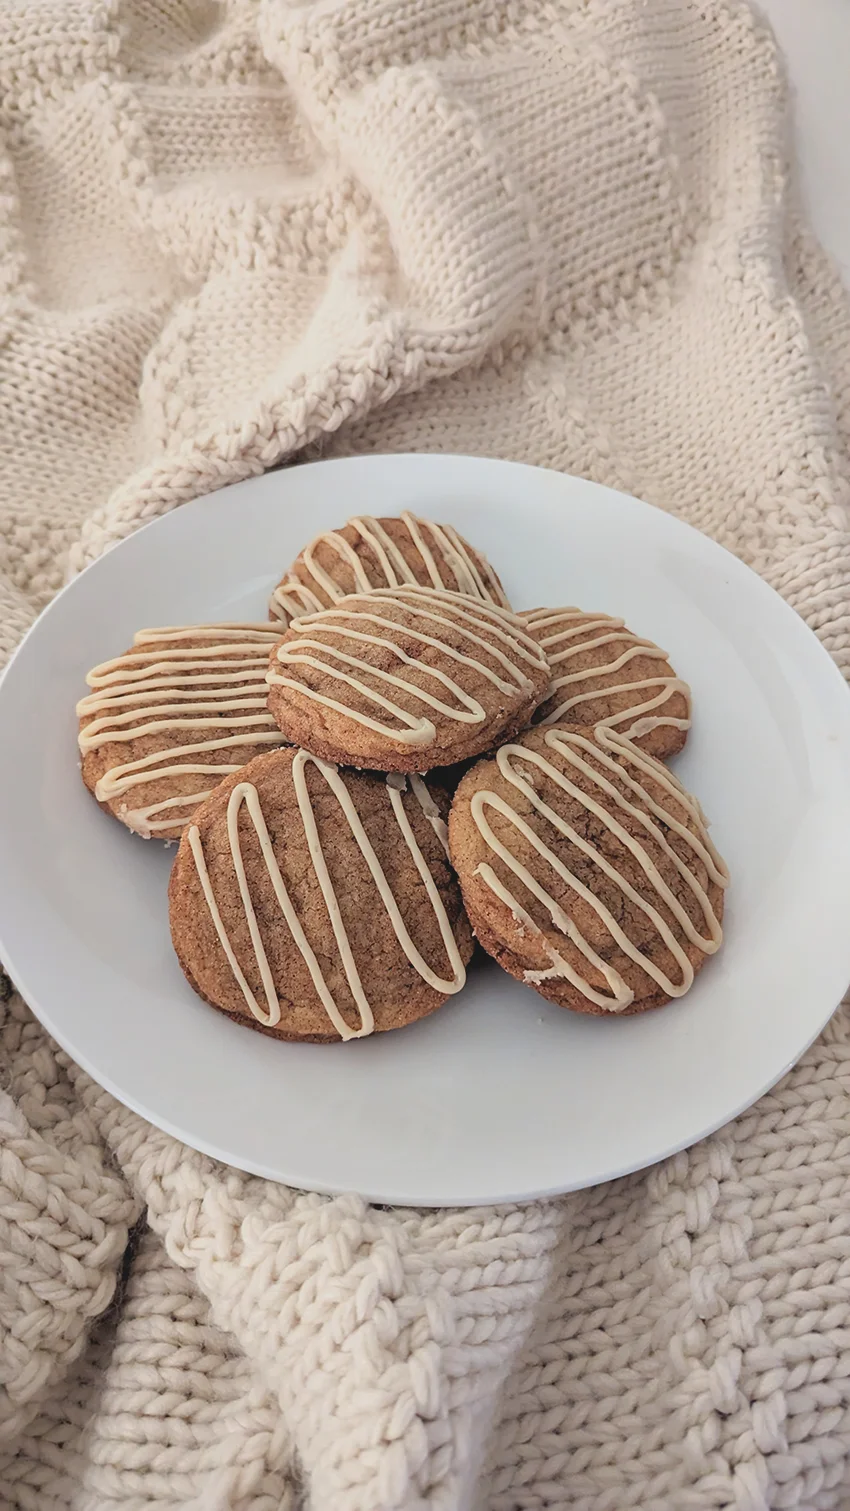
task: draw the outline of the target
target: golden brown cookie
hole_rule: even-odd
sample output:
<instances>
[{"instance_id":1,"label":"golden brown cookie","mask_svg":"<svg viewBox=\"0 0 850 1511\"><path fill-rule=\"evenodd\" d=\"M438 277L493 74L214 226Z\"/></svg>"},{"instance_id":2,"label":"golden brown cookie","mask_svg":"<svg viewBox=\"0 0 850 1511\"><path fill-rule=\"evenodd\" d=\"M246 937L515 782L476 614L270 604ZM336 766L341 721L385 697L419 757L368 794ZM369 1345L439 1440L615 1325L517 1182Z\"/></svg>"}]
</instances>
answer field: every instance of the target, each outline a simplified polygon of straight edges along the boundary
<instances>
[{"instance_id":1,"label":"golden brown cookie","mask_svg":"<svg viewBox=\"0 0 850 1511\"><path fill-rule=\"evenodd\" d=\"M727 870L711 843L699 805L664 766L614 730L559 726L531 730L470 770L460 783L450 811L450 853L461 882L466 909L478 939L503 968L554 1002L582 1013L638 1013L685 994L703 963L719 947Z\"/></svg>"},{"instance_id":2,"label":"golden brown cookie","mask_svg":"<svg viewBox=\"0 0 850 1511\"><path fill-rule=\"evenodd\" d=\"M430 792L421 779L340 770L290 747L260 757L225 781L198 811L180 843L169 887L172 940L185 974L196 993L235 1019L280 1038L328 1042L401 1027L432 1012L463 986L473 941L446 849L447 796Z\"/></svg>"},{"instance_id":3,"label":"golden brown cookie","mask_svg":"<svg viewBox=\"0 0 850 1511\"><path fill-rule=\"evenodd\" d=\"M650 641L639 638L620 620L601 613L586 613L576 608L538 609L521 613L528 630L545 651L553 671L549 696L535 714L535 722L614 727L658 759L667 759L683 748L691 724L690 688L676 676L665 653Z\"/></svg>"},{"instance_id":4,"label":"golden brown cookie","mask_svg":"<svg viewBox=\"0 0 850 1511\"><path fill-rule=\"evenodd\" d=\"M267 708L266 676L269 653L279 634L273 625L233 623L139 630L129 651L92 669L86 680L92 690L77 706L83 781L100 803L134 832L146 838L177 839L197 807L221 779L269 747L282 744L282 738Z\"/></svg>"},{"instance_id":5,"label":"golden brown cookie","mask_svg":"<svg viewBox=\"0 0 850 1511\"><path fill-rule=\"evenodd\" d=\"M316 612L355 592L368 592L370 588L418 583L460 592L506 608L510 607L499 579L485 558L465 541L452 526L436 524L405 511L398 517L355 516L339 529L323 533L301 552L272 595L269 617L286 623L303 614Z\"/></svg>"},{"instance_id":6,"label":"golden brown cookie","mask_svg":"<svg viewBox=\"0 0 850 1511\"><path fill-rule=\"evenodd\" d=\"M416 585L352 595L336 606L294 621L272 656L269 671L269 707L286 738L328 760L377 770L419 771L463 761L523 728L548 687L549 669L544 654L511 611L454 593Z\"/></svg>"}]
</instances>

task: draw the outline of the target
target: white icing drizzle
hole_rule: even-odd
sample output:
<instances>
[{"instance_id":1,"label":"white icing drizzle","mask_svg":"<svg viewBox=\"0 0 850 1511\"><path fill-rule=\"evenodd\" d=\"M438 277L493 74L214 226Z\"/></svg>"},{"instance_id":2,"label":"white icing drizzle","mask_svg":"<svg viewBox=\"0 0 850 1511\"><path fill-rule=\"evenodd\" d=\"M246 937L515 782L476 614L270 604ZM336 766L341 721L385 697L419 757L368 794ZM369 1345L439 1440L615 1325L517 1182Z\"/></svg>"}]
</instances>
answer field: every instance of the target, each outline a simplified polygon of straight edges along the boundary
<instances>
[{"instance_id":1,"label":"white icing drizzle","mask_svg":"<svg viewBox=\"0 0 850 1511\"><path fill-rule=\"evenodd\" d=\"M714 884L725 889L729 873L709 838L700 805L662 764L644 753L616 731L597 725L595 741L573 729L550 729L545 734L545 744L591 787L587 792L541 753L518 744L505 744L495 756L500 773L551 826L619 886L624 898L648 918L675 960L681 977L675 981L636 948L608 908L580 880L501 794L487 790L475 792L471 801L471 814L482 837L513 875L544 906L555 926L606 980L610 996L594 988L553 945L489 863L481 862L475 873L511 912L517 921L537 939L551 962L548 969L524 973L530 985L549 979L565 979L593 1004L612 1012L623 1011L634 999L634 993L614 966L602 960L556 900L494 832L486 811L499 812L548 865L596 914L622 952L635 963L670 997L683 996L694 980L694 970L685 951L656 906L645 894L652 890L670 912L687 940L707 955L716 952L723 933L704 885L645 810L679 837ZM528 773L517 769L517 761L536 768L598 820L635 858L648 883L642 896L598 847L589 843L538 794ZM644 845L618 821L618 813L628 814L657 844L693 894L705 923L700 931L664 879ZM647 791L645 777L661 788L701 831L698 835ZM601 772L581 756L584 752L602 766ZM641 800L642 808L630 801L623 787Z\"/></svg>"},{"instance_id":2,"label":"white icing drizzle","mask_svg":"<svg viewBox=\"0 0 850 1511\"><path fill-rule=\"evenodd\" d=\"M372 563L373 580L365 563L340 531L328 531L317 537L302 553L303 568L311 581L303 583L292 571L274 591L270 605L271 615L287 624L302 615L316 612L348 595L332 574L318 563L317 553L321 547L330 547L354 575L354 592L368 592L374 588L416 584L419 580L402 552L385 528L385 521L369 516L355 516L346 522L371 549L377 559L377 570ZM398 517L407 529L411 543L420 554L431 586L441 590L454 580L454 591L490 602L507 609L511 607L495 576L480 565L480 560L452 526L440 525L405 511Z\"/></svg>"},{"instance_id":3,"label":"white icing drizzle","mask_svg":"<svg viewBox=\"0 0 850 1511\"><path fill-rule=\"evenodd\" d=\"M300 637L282 642L266 678L270 685L285 686L398 742L415 747L431 745L436 737L436 724L422 711L402 706L379 688L396 689L406 701L432 708L448 720L478 726L490 716L482 703L440 668L428 665L398 642L439 648L446 660L472 669L511 700L534 689L534 682L523 669L523 663L538 672L548 669L545 654L511 611L443 589L414 585L399 589L387 588L350 596L338 607L300 618L290 626L290 634ZM320 672L400 721L394 726L313 689L297 673L301 665ZM433 692L402 676L377 668L356 651L362 646L377 646L389 651L403 666L415 668L435 685ZM465 644L464 652L448 643L445 630ZM450 704L436 694L438 689L446 691L456 702ZM400 611L400 619L388 617L386 609ZM292 674L276 670L276 666L289 668ZM375 634L371 625L387 633ZM485 651L486 660L474 651Z\"/></svg>"},{"instance_id":4,"label":"white icing drizzle","mask_svg":"<svg viewBox=\"0 0 850 1511\"><path fill-rule=\"evenodd\" d=\"M627 670L622 681L600 687L597 680L623 671L636 657L667 662L666 652L627 629L623 620L603 614L589 614L573 607L555 610L541 609L524 612L521 617L547 655L553 672L548 699L557 698L556 707L539 721L544 724L582 722L574 712L583 703L605 699L619 693L648 694L644 699L636 698L627 708L593 722L599 726L618 728L633 740L663 725L686 730L690 725L690 688L669 670L660 670L658 676L629 679ZM613 647L601 660L575 672L569 670L572 661L584 653L605 646ZM687 710L685 718L672 715L666 707L677 693L684 697ZM596 684L585 689L581 684Z\"/></svg>"},{"instance_id":5,"label":"white icing drizzle","mask_svg":"<svg viewBox=\"0 0 850 1511\"><path fill-rule=\"evenodd\" d=\"M83 755L106 744L126 743L154 734L163 734L162 748L140 758L111 767L98 781L94 793L100 802L115 802L139 786L187 772L201 777L197 792L172 797L137 808L122 804L122 819L136 832L147 837L180 827L220 780L244 764L243 748L282 744L282 737L266 707L267 691L265 679L270 651L280 635L274 624L238 623L141 629L134 638L134 650L94 667L85 680L94 691L77 704L78 717L93 715L79 733L79 747ZM233 749L234 761L217 763L202 759L208 752ZM177 730L198 730L200 739L182 744L169 738ZM205 642L181 647L180 641ZM214 739L200 732L216 730Z\"/></svg>"},{"instance_id":6,"label":"white icing drizzle","mask_svg":"<svg viewBox=\"0 0 850 1511\"><path fill-rule=\"evenodd\" d=\"M381 902L405 956L423 980L438 992L451 996L463 987L467 975L439 891L414 834L402 800L406 778L387 778L386 787L392 813L421 879L437 922L452 975L444 980L427 964L410 935L387 879L338 768L299 749L292 762L293 783L308 846L346 978L360 1018L360 1028L351 1030L341 1013L305 933L281 873L264 816L257 788L250 782L237 783L228 797L227 830L232 861L265 999L265 1008L256 998L235 955L215 897L197 824L187 828L187 839L215 929L231 969L253 1017L267 1028L280 1023L281 1008L247 880L239 835L239 816L243 803L257 835L268 875L287 927L306 964L317 993L333 1027L343 1040L367 1036L374 1031L374 1015L366 996L325 858L306 781L305 767L309 762L317 768L339 803L356 844L367 864ZM414 776L410 787L425 815L443 842L433 818L439 815L424 783Z\"/></svg>"},{"instance_id":7,"label":"white icing drizzle","mask_svg":"<svg viewBox=\"0 0 850 1511\"><path fill-rule=\"evenodd\" d=\"M403 775L399 773L387 773L386 778L387 786L403 792L408 781L424 815L434 831L448 860L449 852L448 827L421 776L416 774Z\"/></svg>"}]
</instances>

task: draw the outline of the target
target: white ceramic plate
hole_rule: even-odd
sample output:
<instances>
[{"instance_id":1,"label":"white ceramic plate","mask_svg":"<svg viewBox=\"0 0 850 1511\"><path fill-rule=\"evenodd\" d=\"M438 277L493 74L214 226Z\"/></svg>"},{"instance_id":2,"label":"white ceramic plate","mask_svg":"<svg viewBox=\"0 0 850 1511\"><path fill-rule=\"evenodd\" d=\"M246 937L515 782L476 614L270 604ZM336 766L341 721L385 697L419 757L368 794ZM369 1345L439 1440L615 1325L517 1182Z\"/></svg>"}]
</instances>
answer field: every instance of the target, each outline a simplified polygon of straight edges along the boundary
<instances>
[{"instance_id":1,"label":"white ceramic plate","mask_svg":"<svg viewBox=\"0 0 850 1511\"><path fill-rule=\"evenodd\" d=\"M575 478L504 463L448 456L380 456L300 467L234 486L184 507L142 530L94 565L58 597L29 634L0 683L0 958L47 1029L86 1070L122 1101L189 1144L249 1171L318 1190L354 1189L383 1202L446 1204L519 1199L577 1188L647 1165L702 1137L751 1103L788 1069L827 1021L850 977L850 695L817 639L769 587L714 543L646 504ZM694 691L695 727L677 771L702 800L732 874L724 944L686 998L644 1018L584 1019L558 1009L484 961L472 967L468 988L431 1018L406 1030L339 1046L288 1046L238 1027L197 1000L185 982L169 944L166 887L173 850L135 838L97 808L78 777L74 708L88 667L125 648L137 628L155 624L263 617L270 588L307 539L355 512L396 513L404 507L451 522L490 556L516 607L573 602L615 613L666 648Z\"/></svg>"}]
</instances>

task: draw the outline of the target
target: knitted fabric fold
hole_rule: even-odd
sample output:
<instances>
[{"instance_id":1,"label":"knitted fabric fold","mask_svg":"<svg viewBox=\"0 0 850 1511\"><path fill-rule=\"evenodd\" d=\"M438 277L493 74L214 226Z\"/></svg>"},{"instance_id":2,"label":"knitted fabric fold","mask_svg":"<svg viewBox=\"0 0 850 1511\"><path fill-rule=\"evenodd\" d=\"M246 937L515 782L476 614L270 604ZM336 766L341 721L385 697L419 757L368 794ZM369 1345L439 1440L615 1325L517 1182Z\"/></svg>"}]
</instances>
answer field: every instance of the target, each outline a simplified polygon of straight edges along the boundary
<instances>
[{"instance_id":1,"label":"knitted fabric fold","mask_svg":"<svg viewBox=\"0 0 850 1511\"><path fill-rule=\"evenodd\" d=\"M369 451L433 449L512 457L619 486L685 518L747 561L806 618L845 672L850 671L850 306L838 277L802 220L788 159L789 119L783 68L768 30L740 0L49 0L0 9L0 659L67 577L147 521L198 495L293 459ZM647 1173L557 1201L468 1211L412 1212L296 1192L216 1165L129 1113L59 1052L0 973L0 1506L11 1511L297 1511L845 1511L850 1495L850 1042L843 1012L785 1081L726 1130Z\"/></svg>"}]
</instances>

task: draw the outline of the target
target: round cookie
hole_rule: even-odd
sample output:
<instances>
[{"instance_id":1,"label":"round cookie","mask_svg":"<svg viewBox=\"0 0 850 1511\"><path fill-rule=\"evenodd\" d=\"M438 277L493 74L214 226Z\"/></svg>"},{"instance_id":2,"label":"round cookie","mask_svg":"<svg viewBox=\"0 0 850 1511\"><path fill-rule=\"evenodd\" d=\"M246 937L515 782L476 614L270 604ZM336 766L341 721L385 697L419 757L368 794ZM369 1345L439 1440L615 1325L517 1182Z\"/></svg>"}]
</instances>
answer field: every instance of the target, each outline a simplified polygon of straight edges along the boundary
<instances>
[{"instance_id":1,"label":"round cookie","mask_svg":"<svg viewBox=\"0 0 850 1511\"><path fill-rule=\"evenodd\" d=\"M430 792L422 779L338 770L303 751L286 748L263 755L224 782L197 812L180 843L169 887L172 942L187 979L197 994L235 1019L279 1038L329 1042L402 1027L432 1012L462 987L474 943L447 855L447 796Z\"/></svg>"},{"instance_id":2,"label":"round cookie","mask_svg":"<svg viewBox=\"0 0 850 1511\"><path fill-rule=\"evenodd\" d=\"M690 725L691 713L690 688L674 672L663 650L629 630L621 619L568 607L557 609L538 608L521 614L529 633L544 648L552 669L552 680L548 697L538 710L534 721L547 724L604 725L618 730L658 759L667 759L683 748Z\"/></svg>"},{"instance_id":3,"label":"round cookie","mask_svg":"<svg viewBox=\"0 0 850 1511\"><path fill-rule=\"evenodd\" d=\"M272 656L268 674L270 710L287 739L330 761L385 771L420 771L464 761L523 728L548 687L549 669L544 654L511 611L445 590L414 585L349 596L336 606L294 621Z\"/></svg>"},{"instance_id":4,"label":"round cookie","mask_svg":"<svg viewBox=\"0 0 850 1511\"><path fill-rule=\"evenodd\" d=\"M139 630L129 651L92 669L86 680L92 691L77 704L82 777L101 805L134 832L146 838L177 839L197 807L224 777L283 739L267 708L266 674L269 654L279 634L273 625L233 623Z\"/></svg>"},{"instance_id":5,"label":"round cookie","mask_svg":"<svg viewBox=\"0 0 850 1511\"><path fill-rule=\"evenodd\" d=\"M450 854L461 883L467 913L480 943L506 970L555 1003L584 1014L639 1013L685 994L706 958L720 947L726 868L711 843L699 805L664 766L613 729L558 726L531 730L470 770L459 785L450 812Z\"/></svg>"},{"instance_id":6,"label":"round cookie","mask_svg":"<svg viewBox=\"0 0 850 1511\"><path fill-rule=\"evenodd\" d=\"M371 588L419 584L457 591L509 609L510 605L496 574L483 556L468 544L452 526L436 524L405 511L398 517L353 516L341 529L322 533L301 552L272 595L268 616L287 624L300 615L314 613L355 592L368 592Z\"/></svg>"}]
</instances>

